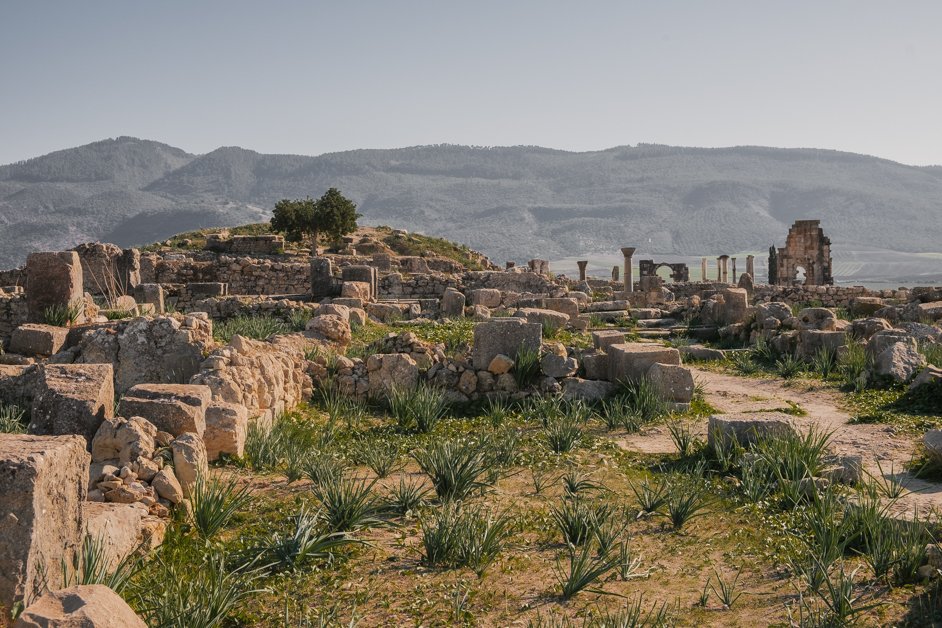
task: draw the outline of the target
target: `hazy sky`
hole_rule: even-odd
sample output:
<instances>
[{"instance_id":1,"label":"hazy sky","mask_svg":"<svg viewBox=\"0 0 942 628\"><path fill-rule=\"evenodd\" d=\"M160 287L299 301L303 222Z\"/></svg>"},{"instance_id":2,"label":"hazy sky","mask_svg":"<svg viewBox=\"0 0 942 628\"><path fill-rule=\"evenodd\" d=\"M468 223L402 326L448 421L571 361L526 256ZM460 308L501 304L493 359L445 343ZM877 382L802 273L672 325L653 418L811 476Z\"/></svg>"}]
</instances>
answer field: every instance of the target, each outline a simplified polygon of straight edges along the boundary
<instances>
[{"instance_id":1,"label":"hazy sky","mask_svg":"<svg viewBox=\"0 0 942 628\"><path fill-rule=\"evenodd\" d=\"M589 150L642 142L700 146L757 145L831 148L877 155L912 164L942 164L942 2L793 1L511 1L265 1L0 0L0 164L109 137L128 135L162 141L196 153L236 144L263 152L314 154L347 149L441 143L488 145L532 144L572 150Z\"/></svg>"}]
</instances>

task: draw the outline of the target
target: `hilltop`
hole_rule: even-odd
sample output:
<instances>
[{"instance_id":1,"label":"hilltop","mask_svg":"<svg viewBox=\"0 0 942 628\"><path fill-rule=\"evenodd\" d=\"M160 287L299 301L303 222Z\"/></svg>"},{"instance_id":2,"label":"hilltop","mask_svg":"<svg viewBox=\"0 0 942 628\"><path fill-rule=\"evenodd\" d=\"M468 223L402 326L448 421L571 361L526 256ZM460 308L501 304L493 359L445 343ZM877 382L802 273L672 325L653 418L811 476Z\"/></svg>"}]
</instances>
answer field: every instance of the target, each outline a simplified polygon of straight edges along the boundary
<instances>
[{"instance_id":1,"label":"hilltop","mask_svg":"<svg viewBox=\"0 0 942 628\"><path fill-rule=\"evenodd\" d=\"M18 265L29 251L70 247L85 241L104 240L127 246L163 239L179 231L266 221L275 202L282 197L317 196L333 185L358 203L365 224L381 224L446 237L487 253L493 260L561 257L612 252L629 242L657 254L698 255L721 251L764 250L774 241L781 241L793 219L818 217L838 248L875 248L904 252L937 251L942 237L942 168L913 167L874 157L827 150L744 147L710 149L644 145L578 153L528 146L485 148L443 145L379 150L359 150L315 156L267 155L237 147L224 147L200 156L157 142L124 137L57 152L0 168L0 221L5 236L0 243L0 267Z\"/></svg>"}]
</instances>

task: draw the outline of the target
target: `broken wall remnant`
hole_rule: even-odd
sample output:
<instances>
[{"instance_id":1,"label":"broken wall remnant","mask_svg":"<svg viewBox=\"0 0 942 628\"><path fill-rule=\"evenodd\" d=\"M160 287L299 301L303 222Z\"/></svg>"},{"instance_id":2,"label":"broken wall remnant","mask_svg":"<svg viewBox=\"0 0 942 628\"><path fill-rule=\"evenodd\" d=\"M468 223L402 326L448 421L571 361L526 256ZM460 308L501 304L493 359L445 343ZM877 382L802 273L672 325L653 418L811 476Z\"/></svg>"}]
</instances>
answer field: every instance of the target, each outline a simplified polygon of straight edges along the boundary
<instances>
[{"instance_id":1,"label":"broken wall remnant","mask_svg":"<svg viewBox=\"0 0 942 628\"><path fill-rule=\"evenodd\" d=\"M93 295L104 296L113 299L122 295L132 294L134 289L141 281L141 272L140 253L138 249L123 249L113 244L96 242L79 245L72 250L78 254L83 272L84 291Z\"/></svg>"},{"instance_id":2,"label":"broken wall remnant","mask_svg":"<svg viewBox=\"0 0 942 628\"><path fill-rule=\"evenodd\" d=\"M83 301L83 269L78 254L72 250L67 252L40 252L29 254L26 264L27 285L26 293L29 321L34 322L44 322L44 312L49 308L56 307L63 308L75 305ZM84 322L84 314L80 312L76 322Z\"/></svg>"},{"instance_id":3,"label":"broken wall remnant","mask_svg":"<svg viewBox=\"0 0 942 628\"><path fill-rule=\"evenodd\" d=\"M825 236L819 220L796 220L788 233L785 246L777 249L773 246L770 250L769 265L769 284L774 285L801 285L812 286L833 285L832 264L830 249L830 239Z\"/></svg>"},{"instance_id":4,"label":"broken wall remnant","mask_svg":"<svg viewBox=\"0 0 942 628\"><path fill-rule=\"evenodd\" d=\"M671 279L675 282L689 282L689 269L687 264L683 263L670 263L664 262L660 263L656 263L652 260L639 260L639 275L642 277L656 275L658 269L665 267L669 268L671 272Z\"/></svg>"}]
</instances>

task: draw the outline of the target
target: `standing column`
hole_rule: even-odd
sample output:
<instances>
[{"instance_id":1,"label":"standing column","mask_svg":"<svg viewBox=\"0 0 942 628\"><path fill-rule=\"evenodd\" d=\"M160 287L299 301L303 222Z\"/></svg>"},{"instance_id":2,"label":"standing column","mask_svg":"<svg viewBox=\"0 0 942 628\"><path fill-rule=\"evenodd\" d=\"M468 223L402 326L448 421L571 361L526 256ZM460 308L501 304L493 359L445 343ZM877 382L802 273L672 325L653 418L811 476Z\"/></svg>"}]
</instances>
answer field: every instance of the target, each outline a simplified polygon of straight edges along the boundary
<instances>
[{"instance_id":1,"label":"standing column","mask_svg":"<svg viewBox=\"0 0 942 628\"><path fill-rule=\"evenodd\" d=\"M588 261L586 260L584 261L577 261L577 265L579 269L579 281L586 281L586 269Z\"/></svg>"},{"instance_id":2,"label":"standing column","mask_svg":"<svg viewBox=\"0 0 942 628\"><path fill-rule=\"evenodd\" d=\"M722 257L717 257L717 276L716 280L719 284L722 280Z\"/></svg>"},{"instance_id":3,"label":"standing column","mask_svg":"<svg viewBox=\"0 0 942 628\"><path fill-rule=\"evenodd\" d=\"M731 258L732 266L732 282L733 284L737 284L737 279L736 258L734 257Z\"/></svg>"},{"instance_id":4,"label":"standing column","mask_svg":"<svg viewBox=\"0 0 942 628\"><path fill-rule=\"evenodd\" d=\"M727 284L729 283L728 280L729 277L728 272L729 269L728 264L729 257L725 255L721 257L722 261L722 283Z\"/></svg>"},{"instance_id":5,"label":"standing column","mask_svg":"<svg viewBox=\"0 0 942 628\"><path fill-rule=\"evenodd\" d=\"M636 248L630 247L622 247L621 251L624 257L624 288L625 292L633 292L632 269L631 265L633 253L635 252Z\"/></svg>"},{"instance_id":6,"label":"standing column","mask_svg":"<svg viewBox=\"0 0 942 628\"><path fill-rule=\"evenodd\" d=\"M612 273L612 281L614 282L618 282L619 280L619 268L616 264L616 266L613 266Z\"/></svg>"},{"instance_id":7,"label":"standing column","mask_svg":"<svg viewBox=\"0 0 942 628\"><path fill-rule=\"evenodd\" d=\"M707 281L708 277L707 276L707 258L702 256L701 261L701 281Z\"/></svg>"},{"instance_id":8,"label":"standing column","mask_svg":"<svg viewBox=\"0 0 942 628\"><path fill-rule=\"evenodd\" d=\"M746 262L746 273L750 275L755 282L755 276L754 263L755 255L747 255Z\"/></svg>"}]
</instances>

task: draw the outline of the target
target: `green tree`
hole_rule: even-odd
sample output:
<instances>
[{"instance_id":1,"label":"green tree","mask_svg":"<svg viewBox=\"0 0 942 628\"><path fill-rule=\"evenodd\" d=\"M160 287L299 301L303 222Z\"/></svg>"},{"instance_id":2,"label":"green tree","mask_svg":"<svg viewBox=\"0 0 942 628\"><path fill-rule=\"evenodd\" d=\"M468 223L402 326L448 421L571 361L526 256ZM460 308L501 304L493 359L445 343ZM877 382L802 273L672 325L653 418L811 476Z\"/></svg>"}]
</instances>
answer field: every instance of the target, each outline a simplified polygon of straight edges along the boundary
<instances>
[{"instance_id":1,"label":"green tree","mask_svg":"<svg viewBox=\"0 0 942 628\"><path fill-rule=\"evenodd\" d=\"M308 236L313 253L317 252L318 237L323 234L331 243L336 243L345 235L354 232L357 226L357 220L361 215L356 212L356 204L342 195L336 188L330 188L323 196L316 200L309 198L295 200L283 199L275 205L271 225L273 230L285 233L287 238L292 241L300 241Z\"/></svg>"}]
</instances>

